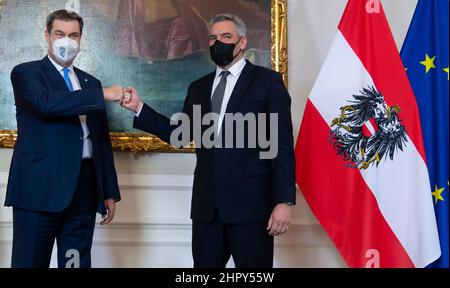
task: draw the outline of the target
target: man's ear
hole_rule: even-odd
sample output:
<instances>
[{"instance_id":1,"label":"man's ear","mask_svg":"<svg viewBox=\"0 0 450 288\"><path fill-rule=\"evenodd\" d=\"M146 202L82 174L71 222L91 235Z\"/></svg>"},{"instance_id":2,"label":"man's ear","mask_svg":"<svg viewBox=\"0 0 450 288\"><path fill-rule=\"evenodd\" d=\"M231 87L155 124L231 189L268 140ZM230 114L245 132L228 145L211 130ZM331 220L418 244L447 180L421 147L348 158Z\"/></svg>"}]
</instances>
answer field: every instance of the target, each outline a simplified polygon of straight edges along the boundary
<instances>
[{"instance_id":1,"label":"man's ear","mask_svg":"<svg viewBox=\"0 0 450 288\"><path fill-rule=\"evenodd\" d=\"M245 36L241 39L241 43L240 46L241 44L241 49L244 50L245 50L248 44L248 40L246 36Z\"/></svg>"},{"instance_id":2,"label":"man's ear","mask_svg":"<svg viewBox=\"0 0 450 288\"><path fill-rule=\"evenodd\" d=\"M50 33L46 30L45 29L44 33L46 41L50 46L50 42L51 38L50 40L51 36L50 38Z\"/></svg>"}]
</instances>

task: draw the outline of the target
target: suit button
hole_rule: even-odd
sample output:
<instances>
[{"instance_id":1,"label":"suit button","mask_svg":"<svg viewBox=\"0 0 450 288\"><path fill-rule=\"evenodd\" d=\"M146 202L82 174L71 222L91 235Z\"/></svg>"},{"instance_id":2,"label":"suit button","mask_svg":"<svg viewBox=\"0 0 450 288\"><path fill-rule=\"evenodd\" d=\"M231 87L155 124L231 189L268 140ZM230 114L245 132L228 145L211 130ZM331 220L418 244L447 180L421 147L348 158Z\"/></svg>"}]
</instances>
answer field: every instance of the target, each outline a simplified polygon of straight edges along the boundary
<instances>
[{"instance_id":1,"label":"suit button","mask_svg":"<svg viewBox=\"0 0 450 288\"><path fill-rule=\"evenodd\" d=\"M84 140L83 136L80 136L79 138L80 140Z\"/></svg>"}]
</instances>

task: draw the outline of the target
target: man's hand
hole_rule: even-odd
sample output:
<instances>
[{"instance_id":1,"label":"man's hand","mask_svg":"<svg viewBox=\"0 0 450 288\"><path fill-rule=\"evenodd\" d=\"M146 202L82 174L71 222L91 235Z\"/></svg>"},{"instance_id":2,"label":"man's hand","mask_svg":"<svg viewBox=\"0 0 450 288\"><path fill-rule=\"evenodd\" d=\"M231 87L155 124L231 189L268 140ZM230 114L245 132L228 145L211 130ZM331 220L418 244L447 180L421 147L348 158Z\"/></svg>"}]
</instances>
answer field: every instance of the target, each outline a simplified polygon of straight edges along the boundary
<instances>
[{"instance_id":1,"label":"man's hand","mask_svg":"<svg viewBox=\"0 0 450 288\"><path fill-rule=\"evenodd\" d=\"M113 86L108 88L105 88L103 89L104 97L105 100L110 102L114 102L120 104L122 104L123 100L125 96L125 90L123 87L116 85Z\"/></svg>"},{"instance_id":2,"label":"man's hand","mask_svg":"<svg viewBox=\"0 0 450 288\"><path fill-rule=\"evenodd\" d=\"M109 224L113 220L116 208L116 203L114 199L108 199L104 201L104 202L107 212L107 214L102 216L102 220L103 219L100 224L101 225L105 225Z\"/></svg>"},{"instance_id":3,"label":"man's hand","mask_svg":"<svg viewBox=\"0 0 450 288\"><path fill-rule=\"evenodd\" d=\"M291 222L292 207L285 204L278 204L274 209L270 218L269 221L267 229L269 231L269 235L272 236L278 236L284 234L289 228L290 220Z\"/></svg>"},{"instance_id":4,"label":"man's hand","mask_svg":"<svg viewBox=\"0 0 450 288\"><path fill-rule=\"evenodd\" d=\"M121 105L125 108L136 113L140 112L144 104L137 92L133 87L128 87L125 91L126 96L123 101Z\"/></svg>"}]
</instances>

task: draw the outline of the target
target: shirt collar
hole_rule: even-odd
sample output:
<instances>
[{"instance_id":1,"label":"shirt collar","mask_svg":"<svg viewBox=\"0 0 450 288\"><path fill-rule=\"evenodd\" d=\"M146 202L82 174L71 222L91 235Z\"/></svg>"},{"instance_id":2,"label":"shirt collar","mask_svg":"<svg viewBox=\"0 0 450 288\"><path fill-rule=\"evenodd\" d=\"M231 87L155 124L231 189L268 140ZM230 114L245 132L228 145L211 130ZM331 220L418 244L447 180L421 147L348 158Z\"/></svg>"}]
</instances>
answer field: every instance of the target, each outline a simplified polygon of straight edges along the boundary
<instances>
[{"instance_id":1,"label":"shirt collar","mask_svg":"<svg viewBox=\"0 0 450 288\"><path fill-rule=\"evenodd\" d=\"M56 62L49 56L48 57L49 59L54 66L58 71L58 72L62 72L66 67L64 67L60 65ZM71 72L74 72L74 68L73 63L71 66L67 67Z\"/></svg>"},{"instance_id":2,"label":"shirt collar","mask_svg":"<svg viewBox=\"0 0 450 288\"><path fill-rule=\"evenodd\" d=\"M240 60L231 67L228 70L233 77L237 77L241 73L244 68L246 64L246 60L243 58ZM219 77L222 72L227 70L222 69L221 67L217 66L216 73L216 77Z\"/></svg>"}]
</instances>

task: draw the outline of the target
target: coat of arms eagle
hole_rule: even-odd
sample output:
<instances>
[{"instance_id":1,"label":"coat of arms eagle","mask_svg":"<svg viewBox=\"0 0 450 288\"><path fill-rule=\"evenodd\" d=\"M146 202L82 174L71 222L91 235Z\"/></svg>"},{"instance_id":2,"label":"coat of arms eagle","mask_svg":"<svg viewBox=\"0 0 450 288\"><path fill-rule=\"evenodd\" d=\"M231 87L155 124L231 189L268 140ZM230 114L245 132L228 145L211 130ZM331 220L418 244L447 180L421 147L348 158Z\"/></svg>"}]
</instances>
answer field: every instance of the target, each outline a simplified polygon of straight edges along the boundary
<instances>
[{"instance_id":1,"label":"coat of arms eagle","mask_svg":"<svg viewBox=\"0 0 450 288\"><path fill-rule=\"evenodd\" d=\"M353 95L354 100L348 101L352 104L341 108L341 115L331 123L330 139L332 144L344 161L349 162L347 167L363 170L367 169L372 165L378 166L382 159L387 156L394 161L394 156L398 149L402 151L408 141L406 130L398 116L401 111L398 106L392 106L387 105L382 94L373 87L369 87L360 91L360 95Z\"/></svg>"}]
</instances>

